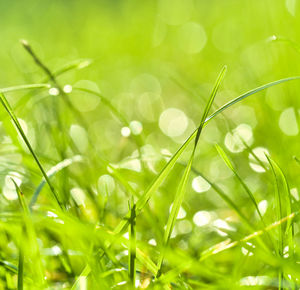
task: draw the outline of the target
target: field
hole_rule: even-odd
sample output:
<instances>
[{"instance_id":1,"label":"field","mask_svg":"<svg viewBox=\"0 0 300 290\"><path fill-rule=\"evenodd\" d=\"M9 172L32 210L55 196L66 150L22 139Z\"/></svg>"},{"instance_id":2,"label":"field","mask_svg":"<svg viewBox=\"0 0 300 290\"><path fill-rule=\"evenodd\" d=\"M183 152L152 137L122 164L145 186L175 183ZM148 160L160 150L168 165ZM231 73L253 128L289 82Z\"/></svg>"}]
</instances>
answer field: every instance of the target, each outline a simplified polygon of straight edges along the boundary
<instances>
[{"instance_id":1,"label":"field","mask_svg":"<svg viewBox=\"0 0 300 290\"><path fill-rule=\"evenodd\" d=\"M300 289L300 229L299 225L300 145L299 139L300 113L300 3L296 0L239 1L235 0L139 0L10 1L0 0L0 141L0 289Z\"/></svg>"}]
</instances>

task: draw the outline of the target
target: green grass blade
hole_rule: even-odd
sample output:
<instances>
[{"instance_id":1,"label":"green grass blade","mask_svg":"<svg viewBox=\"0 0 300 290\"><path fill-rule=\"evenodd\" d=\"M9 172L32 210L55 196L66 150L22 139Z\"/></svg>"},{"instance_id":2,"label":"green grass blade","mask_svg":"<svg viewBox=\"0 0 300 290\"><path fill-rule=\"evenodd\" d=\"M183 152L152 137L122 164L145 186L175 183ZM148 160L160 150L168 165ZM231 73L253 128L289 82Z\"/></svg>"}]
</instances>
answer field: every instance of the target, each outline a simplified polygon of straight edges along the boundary
<instances>
[{"instance_id":1,"label":"green grass blade","mask_svg":"<svg viewBox=\"0 0 300 290\"><path fill-rule=\"evenodd\" d=\"M19 251L18 268L18 277L17 288L18 290L22 290L23 289L23 285L24 267L24 253L21 245Z\"/></svg>"},{"instance_id":2,"label":"green grass blade","mask_svg":"<svg viewBox=\"0 0 300 290\"><path fill-rule=\"evenodd\" d=\"M300 78L300 76L296 76L294 77L290 77L282 79L272 82L266 84L249 91L241 95L225 104L218 109L206 119L206 123L211 120L219 114L233 105L252 95L264 90L273 86L279 85L279 84L295 80L299 80Z\"/></svg>"},{"instance_id":3,"label":"green grass blade","mask_svg":"<svg viewBox=\"0 0 300 290\"><path fill-rule=\"evenodd\" d=\"M75 282L71 288L71 290L79 290L80 288L80 284L83 278L86 279L86 277L90 274L91 270L90 266L88 265L87 265L82 272L78 277Z\"/></svg>"},{"instance_id":4,"label":"green grass blade","mask_svg":"<svg viewBox=\"0 0 300 290\"><path fill-rule=\"evenodd\" d=\"M30 152L39 168L47 183L54 197L59 205L61 209L65 209L59 198L47 175L40 162L25 134L19 122L10 105L4 95L5 94L0 93L0 100L3 106L11 118L17 129L22 138Z\"/></svg>"},{"instance_id":5,"label":"green grass blade","mask_svg":"<svg viewBox=\"0 0 300 290\"><path fill-rule=\"evenodd\" d=\"M280 168L276 162L266 155L272 172L274 177L275 189L275 210L278 218L283 219L283 216L289 215L292 213L291 200L290 192L288 183L285 176ZM287 223L285 229L283 225L281 225L278 231L278 246L277 250L278 254L282 257L285 255L284 250L287 245L289 248L289 256L294 257L294 234L292 220L289 220ZM279 289L282 289L282 280L286 277L288 278L286 274L279 270Z\"/></svg>"},{"instance_id":6,"label":"green grass blade","mask_svg":"<svg viewBox=\"0 0 300 290\"><path fill-rule=\"evenodd\" d=\"M28 245L30 247L29 252L31 256L30 258L35 265L34 271L38 279L40 284L43 285L44 281L43 269L41 261L39 252L39 248L37 242L35 230L30 216L30 212L23 193L13 178L11 178L12 182L13 182L18 196L19 202L23 212L22 231L20 244L19 249L18 273L18 289L23 289L23 282L24 260L24 239L26 240L28 241Z\"/></svg>"},{"instance_id":7,"label":"green grass blade","mask_svg":"<svg viewBox=\"0 0 300 290\"><path fill-rule=\"evenodd\" d=\"M281 201L280 185L280 181L278 175L276 174L276 170L274 162L268 157L270 156L265 155L270 165L271 170L274 178L275 190L275 211L276 217L279 221L283 216L283 205ZM281 225L279 230L278 231L278 244L276 249L278 254L278 255L283 256L284 245L283 230L283 226Z\"/></svg>"},{"instance_id":8,"label":"green grass blade","mask_svg":"<svg viewBox=\"0 0 300 290\"><path fill-rule=\"evenodd\" d=\"M197 132L195 139L195 147L196 147L200 137L200 135L207 117L215 98L216 94L223 79L225 75L227 70L227 66L224 66L221 71L214 86L209 99L207 103L199 126Z\"/></svg>"},{"instance_id":9,"label":"green grass blade","mask_svg":"<svg viewBox=\"0 0 300 290\"><path fill-rule=\"evenodd\" d=\"M37 89L42 88L40 89L46 88L50 88L50 85L48 84L30 84L26 85L22 85L10 87L5 88L1 88L0 91L1 94L9 92L11 92L23 90L33 89Z\"/></svg>"},{"instance_id":10,"label":"green grass blade","mask_svg":"<svg viewBox=\"0 0 300 290\"><path fill-rule=\"evenodd\" d=\"M2 266L7 270L15 274L19 273L18 272L18 267L11 263L7 261L0 260L0 266Z\"/></svg>"},{"instance_id":11,"label":"green grass blade","mask_svg":"<svg viewBox=\"0 0 300 290\"><path fill-rule=\"evenodd\" d=\"M268 156L268 160L270 164L271 168L276 184L276 198L275 196L278 215L281 219L283 215L290 215L292 212L291 196L289 186L286 178L282 170L276 162L269 157ZM282 229L283 241L281 241L289 246L289 253L292 257L294 254L294 247L293 226L292 221L288 221L286 225L286 229Z\"/></svg>"},{"instance_id":12,"label":"green grass blade","mask_svg":"<svg viewBox=\"0 0 300 290\"><path fill-rule=\"evenodd\" d=\"M136 206L134 203L133 197L130 205L129 203L129 209L131 213L130 219L129 240L129 251L128 255L129 259L128 264L129 280L133 288L135 288L136 265L136 212L135 210Z\"/></svg>"},{"instance_id":13,"label":"green grass blade","mask_svg":"<svg viewBox=\"0 0 300 290\"><path fill-rule=\"evenodd\" d=\"M227 166L233 173L235 175L239 182L242 186L255 207L256 210L263 224L264 224L264 221L261 213L258 207L258 205L255 199L253 194L249 188L243 180L239 175L233 165L229 158L223 149L217 144L215 146L219 154L224 161Z\"/></svg>"},{"instance_id":14,"label":"green grass blade","mask_svg":"<svg viewBox=\"0 0 300 290\"><path fill-rule=\"evenodd\" d=\"M29 210L25 200L24 195L12 177L11 180L13 182L16 189L16 190L20 204L24 213L28 218L29 214Z\"/></svg>"},{"instance_id":15,"label":"green grass blade","mask_svg":"<svg viewBox=\"0 0 300 290\"><path fill-rule=\"evenodd\" d=\"M299 215L299 211L292 213L273 223L261 230L253 232L252 234L246 236L238 241L232 241L228 239L211 247L203 252L199 260L202 261L207 259L212 256L237 246L241 244L242 243L248 242L254 239L256 239L260 236L277 228L282 226L284 223L291 222L295 217Z\"/></svg>"},{"instance_id":16,"label":"green grass blade","mask_svg":"<svg viewBox=\"0 0 300 290\"><path fill-rule=\"evenodd\" d=\"M20 240L19 250L18 269L18 280L17 284L18 290L22 290L23 288L24 265L24 256L23 241L21 241ZM23 240L24 232L26 223L28 223L28 214L29 214L27 205L26 204L23 194L20 190L15 181L11 177L11 179L15 186L18 196L19 201L22 208L25 216L24 220L24 224L22 227L22 234L21 236L22 240Z\"/></svg>"},{"instance_id":17,"label":"green grass blade","mask_svg":"<svg viewBox=\"0 0 300 290\"><path fill-rule=\"evenodd\" d=\"M89 66L93 63L93 60L89 59L79 59L77 60L71 61L71 62L65 65L57 70L53 72L53 76L56 77L57 77L67 72L75 69L76 70L85 68Z\"/></svg>"},{"instance_id":18,"label":"green grass blade","mask_svg":"<svg viewBox=\"0 0 300 290\"><path fill-rule=\"evenodd\" d=\"M166 229L164 233L163 241L163 245L158 261L158 265L157 263L158 271L157 276L158 278L161 274L161 269L165 254L165 250L169 242L175 223L181 204L182 204L185 192L186 186L190 172L194 155L193 153L184 172L184 173L183 177L182 177L175 196L170 215L169 216Z\"/></svg>"},{"instance_id":19,"label":"green grass blade","mask_svg":"<svg viewBox=\"0 0 300 290\"><path fill-rule=\"evenodd\" d=\"M272 35L274 36L269 37L267 40L270 42L281 42L285 43L289 45L296 51L298 52L296 53L300 53L300 46L296 42L284 37L278 36Z\"/></svg>"},{"instance_id":20,"label":"green grass blade","mask_svg":"<svg viewBox=\"0 0 300 290\"><path fill-rule=\"evenodd\" d=\"M198 129L196 129L188 138L184 143L175 153L169 161L160 172L148 188L137 202L137 215L141 211L151 197L156 191L169 173L178 159L192 141L197 135ZM204 126L211 120L225 110L229 108L233 105L239 102L248 97L268 88L286 82L300 79L300 76L294 76L296 77L291 77L283 79L266 84L254 89L247 92L227 103L217 110L214 113L207 117L203 126ZM128 224L128 219L130 216L128 212L123 219L114 230L114 234L118 234L122 232L127 228Z\"/></svg>"},{"instance_id":21,"label":"green grass blade","mask_svg":"<svg viewBox=\"0 0 300 290\"><path fill-rule=\"evenodd\" d=\"M186 188L192 165L196 148L202 131L205 120L210 110L222 80L227 70L226 66L224 66L221 71L213 88L212 92L208 101L201 119L200 125L199 125L195 139L194 147L187 166L185 170L175 195L173 205L167 223L166 229L164 233L163 243L163 247L160 255L158 261L158 272L157 276L160 276L162 264L164 259L165 249L169 242L178 214L180 208L185 194Z\"/></svg>"},{"instance_id":22,"label":"green grass blade","mask_svg":"<svg viewBox=\"0 0 300 290\"><path fill-rule=\"evenodd\" d=\"M64 160L60 162L54 166L46 173L49 178L53 177L54 176L59 172L65 168L71 165L76 162L80 162L82 161L82 157L80 155L76 155L76 156ZM46 183L46 180L43 178L42 180L35 191L31 199L29 205L30 210L36 202L41 191Z\"/></svg>"},{"instance_id":23,"label":"green grass blade","mask_svg":"<svg viewBox=\"0 0 300 290\"><path fill-rule=\"evenodd\" d=\"M100 98L101 102L107 106L111 111L124 125L129 126L129 123L124 115L106 98L101 94L93 90L82 88L73 87L73 90L77 90L79 91L88 93L96 96Z\"/></svg>"},{"instance_id":24,"label":"green grass blade","mask_svg":"<svg viewBox=\"0 0 300 290\"><path fill-rule=\"evenodd\" d=\"M216 184L212 182L206 177L202 174L192 167L192 171L196 173L197 175L202 177L215 191L221 198L222 199L226 202L228 206L234 210L237 214L246 224L249 229L253 231L254 229L252 225L250 224L249 219L245 216L241 210L234 202L231 198L229 198L227 194Z\"/></svg>"}]
</instances>

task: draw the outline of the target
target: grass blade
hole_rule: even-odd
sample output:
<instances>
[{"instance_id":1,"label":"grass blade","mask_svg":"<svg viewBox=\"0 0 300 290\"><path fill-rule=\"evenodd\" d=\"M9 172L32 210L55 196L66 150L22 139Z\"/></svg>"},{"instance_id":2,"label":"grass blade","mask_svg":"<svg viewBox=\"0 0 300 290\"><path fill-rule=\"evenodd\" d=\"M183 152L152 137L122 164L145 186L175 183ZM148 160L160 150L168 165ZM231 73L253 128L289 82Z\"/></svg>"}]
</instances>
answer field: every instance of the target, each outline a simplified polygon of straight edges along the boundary
<instances>
[{"instance_id":1,"label":"grass blade","mask_svg":"<svg viewBox=\"0 0 300 290\"><path fill-rule=\"evenodd\" d=\"M23 288L23 283L24 261L24 253L21 245L19 251L18 268L18 277L17 288L18 290L22 290Z\"/></svg>"},{"instance_id":2,"label":"grass blade","mask_svg":"<svg viewBox=\"0 0 300 290\"><path fill-rule=\"evenodd\" d=\"M72 61L57 70L53 72L53 76L56 77L57 77L65 73L74 69L80 70L81 69L85 68L89 66L93 63L93 60L89 59L79 59Z\"/></svg>"},{"instance_id":3,"label":"grass blade","mask_svg":"<svg viewBox=\"0 0 300 290\"><path fill-rule=\"evenodd\" d=\"M196 129L187 139L179 149L175 153L169 161L160 172L153 181L148 188L136 203L137 207L137 215L140 213L149 200L159 187L162 183L167 175L168 175L180 156L185 151L187 147L197 135L198 129ZM282 83L300 79L300 76L296 76L278 80L261 86L247 92L241 95L229 102L222 106L212 114L207 117L203 125L204 126L211 120L228 108L252 95L253 95L270 87L278 85ZM130 213L127 213L114 230L114 234L118 235L124 232L129 225L128 220L130 216ZM226 195L223 196L226 198Z\"/></svg>"},{"instance_id":4,"label":"grass blade","mask_svg":"<svg viewBox=\"0 0 300 290\"><path fill-rule=\"evenodd\" d=\"M24 224L22 225L22 229L21 240L19 244L19 250L18 269L18 277L17 288L18 290L22 290L23 289L24 261L24 256L23 241L26 223L28 223L28 214L29 214L24 197L22 193L14 180L14 179L11 178L11 179L15 186L18 196L19 201L22 208L25 216L24 220Z\"/></svg>"},{"instance_id":5,"label":"grass blade","mask_svg":"<svg viewBox=\"0 0 300 290\"><path fill-rule=\"evenodd\" d=\"M80 155L76 155L76 156L64 160L60 162L54 166L46 173L49 178L50 178L56 175L58 172L71 165L75 162L80 162L82 161L82 157ZM43 178L33 195L30 201L29 206L30 210L33 207L37 200L39 195L43 188L46 183L46 180Z\"/></svg>"},{"instance_id":6,"label":"grass blade","mask_svg":"<svg viewBox=\"0 0 300 290\"><path fill-rule=\"evenodd\" d=\"M209 99L207 103L199 126L197 132L195 139L195 147L194 145L195 149L199 140L200 135L204 125L206 123L206 119L213 103L217 92L221 83L221 82L224 77L228 67L224 66L221 71L214 86Z\"/></svg>"},{"instance_id":7,"label":"grass blade","mask_svg":"<svg viewBox=\"0 0 300 290\"><path fill-rule=\"evenodd\" d=\"M10 105L4 95L5 94L0 93L0 100L3 106L11 118L17 129L22 138L30 152L43 175L52 193L55 198L61 209L65 209L59 198L47 175L40 162L25 134L19 122Z\"/></svg>"},{"instance_id":8,"label":"grass blade","mask_svg":"<svg viewBox=\"0 0 300 290\"><path fill-rule=\"evenodd\" d=\"M284 37L274 35L270 37L267 40L267 41L272 42L281 42L285 43L289 45L298 53L300 53L300 46L296 42Z\"/></svg>"},{"instance_id":9,"label":"grass blade","mask_svg":"<svg viewBox=\"0 0 300 290\"><path fill-rule=\"evenodd\" d=\"M200 262L201 261L205 260L213 255L217 254L224 251L237 246L242 243L244 243L257 238L265 233L277 228L278 227L287 222L291 222L298 214L299 216L299 211L295 212L294 212L289 215L284 217L261 230L255 232L243 238L238 241L233 241L233 242L229 239L226 240L211 247L207 250L203 252L200 258Z\"/></svg>"},{"instance_id":10,"label":"grass blade","mask_svg":"<svg viewBox=\"0 0 300 290\"><path fill-rule=\"evenodd\" d=\"M136 266L136 214L135 210L136 206L134 203L133 197L130 205L129 203L129 209L131 213L130 221L129 240L129 252L128 256L129 258L128 266L129 278L131 284L134 289L135 287Z\"/></svg>"},{"instance_id":11,"label":"grass blade","mask_svg":"<svg viewBox=\"0 0 300 290\"><path fill-rule=\"evenodd\" d=\"M285 216L290 215L292 212L291 199L289 187L287 180L281 169L276 162L266 155L267 158L270 165L271 170L273 174L275 186L275 209L277 217L281 219ZM279 256L283 257L285 255L284 250L287 245L289 249L289 256L292 257L294 256L294 234L292 220L288 220L285 229L283 223L278 230L278 245L276 250ZM282 271L279 274L279 289L282 289L282 281L285 275Z\"/></svg>"},{"instance_id":12,"label":"grass blade","mask_svg":"<svg viewBox=\"0 0 300 290\"><path fill-rule=\"evenodd\" d=\"M77 90L79 91L88 93L96 96L100 98L101 102L108 107L111 111L124 125L129 126L129 123L123 114L119 112L117 108L106 98L101 94L93 90L87 89L85 88L73 87L73 90Z\"/></svg>"},{"instance_id":13,"label":"grass blade","mask_svg":"<svg viewBox=\"0 0 300 290\"><path fill-rule=\"evenodd\" d=\"M11 87L3 88L0 89L0 93L4 93L17 91L30 89L49 88L50 88L50 85L48 84L30 84L26 85L22 85L16 86Z\"/></svg>"},{"instance_id":14,"label":"grass blade","mask_svg":"<svg viewBox=\"0 0 300 290\"><path fill-rule=\"evenodd\" d=\"M186 187L190 173L193 161L196 148L206 119L210 110L222 80L227 70L226 66L224 66L220 73L214 86L209 99L207 103L199 125L195 139L194 147L187 166L185 170L177 191L175 196L171 212L168 219L166 229L164 233L163 244L163 248L159 257L158 262L158 272L157 277L161 276L161 269L164 258L165 253L165 249L169 242L175 223L178 213L184 198Z\"/></svg>"},{"instance_id":15,"label":"grass blade","mask_svg":"<svg viewBox=\"0 0 300 290\"><path fill-rule=\"evenodd\" d=\"M30 249L26 252L30 254L29 260L32 260L35 266L34 269L35 274L38 278L40 285L44 284L43 268L41 263L38 245L37 243L35 230L31 220L29 208L28 207L23 193L12 177L11 179L14 184L22 210L23 214L23 219L21 227L22 227L21 239L19 249L18 273L18 289L23 289L23 282L24 260L24 253L25 249L24 246L26 240Z\"/></svg>"},{"instance_id":16,"label":"grass blade","mask_svg":"<svg viewBox=\"0 0 300 290\"><path fill-rule=\"evenodd\" d=\"M256 210L263 224L264 224L264 221L261 213L258 207L258 205L253 195L253 194L249 188L243 180L239 175L231 162L229 158L226 154L224 150L217 144L215 146L219 154L224 161L227 166L233 173L235 175L239 182L242 186L255 207Z\"/></svg>"},{"instance_id":17,"label":"grass blade","mask_svg":"<svg viewBox=\"0 0 300 290\"><path fill-rule=\"evenodd\" d=\"M245 93L230 101L222 106L207 118L205 122L206 123L225 110L235 104L250 96L268 88L278 85L282 83L288 82L294 80L299 80L300 78L300 76L296 76L294 77L290 77L282 79L272 82L266 84L249 91Z\"/></svg>"}]
</instances>

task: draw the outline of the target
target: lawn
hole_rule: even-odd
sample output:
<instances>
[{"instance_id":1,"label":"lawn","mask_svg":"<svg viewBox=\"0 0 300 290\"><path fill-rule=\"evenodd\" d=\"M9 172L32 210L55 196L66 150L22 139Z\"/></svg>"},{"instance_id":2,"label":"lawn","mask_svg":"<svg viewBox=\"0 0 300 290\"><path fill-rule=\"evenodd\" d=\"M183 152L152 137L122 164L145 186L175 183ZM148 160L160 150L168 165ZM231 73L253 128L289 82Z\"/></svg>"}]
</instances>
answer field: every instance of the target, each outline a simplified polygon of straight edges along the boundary
<instances>
[{"instance_id":1,"label":"lawn","mask_svg":"<svg viewBox=\"0 0 300 290\"><path fill-rule=\"evenodd\" d=\"M299 150L300 98L300 5L297 0L238 1L234 0L128 0L74 1L44 0L10 1L0 0L0 142L0 289L293 289L300 289L300 238L299 215L300 154Z\"/></svg>"}]
</instances>

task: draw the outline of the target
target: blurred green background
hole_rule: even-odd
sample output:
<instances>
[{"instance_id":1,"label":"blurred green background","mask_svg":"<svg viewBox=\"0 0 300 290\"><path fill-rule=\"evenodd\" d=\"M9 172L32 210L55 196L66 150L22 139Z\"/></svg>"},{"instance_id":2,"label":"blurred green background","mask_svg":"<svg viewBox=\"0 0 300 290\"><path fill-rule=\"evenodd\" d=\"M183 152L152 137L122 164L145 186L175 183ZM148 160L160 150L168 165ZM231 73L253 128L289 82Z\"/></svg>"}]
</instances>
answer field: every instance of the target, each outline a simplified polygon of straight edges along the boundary
<instances>
[{"instance_id":1,"label":"blurred green background","mask_svg":"<svg viewBox=\"0 0 300 290\"><path fill-rule=\"evenodd\" d=\"M99 223L112 230L127 211L129 195L126 189L115 180L102 158L116 167L123 178L141 195L166 162L198 125L205 105L222 65L228 65L228 70L214 105L215 109L238 95L268 82L299 74L300 48L300 35L299 4L297 0L240 1L236 0L170 0L150 1L146 0L66 1L8 1L0 0L0 87L43 82L46 76L20 44L19 39L26 39L39 57L53 72L78 59L91 61L89 66L68 71L57 78L60 85L65 88L71 102L84 120L84 125L52 91L36 91L31 94L9 93L7 97L15 109L36 152L47 170L64 159L80 154L84 161L59 174L54 183L73 213L83 220L93 224ZM288 179L293 194L298 200L299 168L292 156L299 155L299 80L268 89L234 106L211 122L203 131L193 167L230 195L253 222L257 222L257 217L240 185L218 155L214 145L219 144L228 154L242 177L254 194L269 223L273 221L273 188L270 172L266 172L249 154L249 147L265 163L265 151L281 166ZM190 180L182 211L182 219L177 226L173 243L193 256L223 239L231 230L231 235L241 237L236 231L239 226L237 217L197 173ZM18 207L16 194L7 177L16 176L28 201L42 178L30 155L19 141L3 110L1 110L1 159L2 211L15 211ZM179 178L190 151L183 158L151 201L148 215L138 222L139 239L143 242L152 241L160 242ZM78 247L69 244L57 233L52 237L40 224L41 240L45 248L58 244L63 249L74 249L88 254L89 248L83 241ZM118 120L98 97L81 91L68 89L68 85L97 91L110 101L128 122L128 127ZM222 273L230 272L230 266L240 257L227 254L214 264ZM14 261L13 246L7 246L12 238L5 235L2 259ZM72 262L68 281L80 273L85 264L85 257L80 257L80 264ZM63 266L48 262L49 271L64 272ZM48 194L39 196L40 206L49 206ZM248 149L241 143L239 135L248 144ZM154 230L154 223L160 226ZM153 215L149 222L149 213Z\"/></svg>"}]
</instances>

